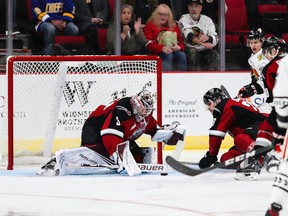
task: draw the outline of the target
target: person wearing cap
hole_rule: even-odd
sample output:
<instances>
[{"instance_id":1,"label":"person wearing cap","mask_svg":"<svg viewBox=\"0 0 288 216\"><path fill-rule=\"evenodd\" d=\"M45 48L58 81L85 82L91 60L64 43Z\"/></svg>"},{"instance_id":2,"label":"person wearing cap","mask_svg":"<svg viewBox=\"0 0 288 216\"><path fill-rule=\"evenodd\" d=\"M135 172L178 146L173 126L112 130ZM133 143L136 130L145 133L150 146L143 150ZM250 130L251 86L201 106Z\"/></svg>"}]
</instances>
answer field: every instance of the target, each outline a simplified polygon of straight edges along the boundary
<instances>
[{"instance_id":1,"label":"person wearing cap","mask_svg":"<svg viewBox=\"0 0 288 216\"><path fill-rule=\"evenodd\" d=\"M216 31L216 27L211 18L205 15L201 14L203 1L201 0L189 0L188 9L189 14L185 14L180 18L179 23L180 28L185 40L185 51L187 55L188 59L188 69L193 70L217 70L219 67L219 56L218 52L214 49L218 42L218 36Z\"/></svg>"}]
</instances>

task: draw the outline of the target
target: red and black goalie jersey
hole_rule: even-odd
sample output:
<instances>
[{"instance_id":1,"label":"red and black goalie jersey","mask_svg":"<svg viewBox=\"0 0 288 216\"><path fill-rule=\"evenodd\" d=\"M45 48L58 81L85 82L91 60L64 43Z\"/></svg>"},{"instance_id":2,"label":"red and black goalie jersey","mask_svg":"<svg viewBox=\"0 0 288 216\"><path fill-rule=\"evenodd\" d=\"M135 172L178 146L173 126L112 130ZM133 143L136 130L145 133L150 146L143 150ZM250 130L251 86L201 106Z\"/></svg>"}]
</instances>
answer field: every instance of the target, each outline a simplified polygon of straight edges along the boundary
<instances>
[{"instance_id":1,"label":"red and black goalie jersey","mask_svg":"<svg viewBox=\"0 0 288 216\"><path fill-rule=\"evenodd\" d=\"M143 133L148 134L152 136L156 133L157 122L152 115L152 113L139 122L137 122L130 102L131 97L128 97L120 99L114 101L110 104L106 106L105 105L101 105L94 110L84 124L82 134L82 140L81 145L98 144L103 143L109 154L111 156L116 150L117 145L125 141L133 141L139 138Z\"/></svg>"},{"instance_id":2,"label":"red and black goalie jersey","mask_svg":"<svg viewBox=\"0 0 288 216\"><path fill-rule=\"evenodd\" d=\"M228 131L233 138L242 133L246 133L250 134L255 129L255 125L257 125L266 118L261 114L257 108L244 100L240 99L230 99L226 98L221 101L215 108L213 112L214 124L209 130L209 150L211 155L217 155L219 151L222 141Z\"/></svg>"}]
</instances>

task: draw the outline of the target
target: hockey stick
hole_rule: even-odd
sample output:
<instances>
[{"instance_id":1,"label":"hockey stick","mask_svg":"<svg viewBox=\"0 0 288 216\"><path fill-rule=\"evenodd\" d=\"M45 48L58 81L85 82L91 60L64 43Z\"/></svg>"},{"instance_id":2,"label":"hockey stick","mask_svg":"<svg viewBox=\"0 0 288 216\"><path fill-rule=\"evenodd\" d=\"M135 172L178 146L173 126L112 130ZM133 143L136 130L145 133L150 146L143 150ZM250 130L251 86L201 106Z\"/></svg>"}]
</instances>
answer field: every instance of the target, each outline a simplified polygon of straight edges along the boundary
<instances>
[{"instance_id":1,"label":"hockey stick","mask_svg":"<svg viewBox=\"0 0 288 216\"><path fill-rule=\"evenodd\" d=\"M178 161L182 163L182 164L189 165L197 165L197 167L199 163L197 162L183 161ZM176 159L175 157L174 159ZM172 155L172 157L173 157L173 156Z\"/></svg>"},{"instance_id":2,"label":"hockey stick","mask_svg":"<svg viewBox=\"0 0 288 216\"><path fill-rule=\"evenodd\" d=\"M231 97L229 93L226 88L222 85L220 85L220 88L227 97L227 98L231 98Z\"/></svg>"},{"instance_id":3,"label":"hockey stick","mask_svg":"<svg viewBox=\"0 0 288 216\"><path fill-rule=\"evenodd\" d=\"M166 173L169 171L171 171L167 165L161 164L151 164L137 163L138 167L140 168L141 172L162 173ZM76 164L68 163L67 166L74 167L78 167L99 168L106 168L112 170L117 170L119 167L119 165L113 164L112 165L106 164Z\"/></svg>"},{"instance_id":4,"label":"hockey stick","mask_svg":"<svg viewBox=\"0 0 288 216\"><path fill-rule=\"evenodd\" d=\"M283 143L284 148L283 149L283 153L282 158L283 160L287 160L288 156L287 154L288 152L287 153L288 149L288 129L286 129L286 131Z\"/></svg>"},{"instance_id":5,"label":"hockey stick","mask_svg":"<svg viewBox=\"0 0 288 216\"><path fill-rule=\"evenodd\" d=\"M221 162L217 163L210 167L202 169L197 169L189 167L178 161L173 158L174 157L168 156L166 158L166 163L172 167L172 168L181 173L190 176L196 176L200 174L208 172L217 168L224 168L228 166L244 160L250 157L258 155L267 151L271 150L273 147L274 146L270 145L269 146L257 149L250 152L245 153L234 158L232 158L223 162Z\"/></svg>"}]
</instances>

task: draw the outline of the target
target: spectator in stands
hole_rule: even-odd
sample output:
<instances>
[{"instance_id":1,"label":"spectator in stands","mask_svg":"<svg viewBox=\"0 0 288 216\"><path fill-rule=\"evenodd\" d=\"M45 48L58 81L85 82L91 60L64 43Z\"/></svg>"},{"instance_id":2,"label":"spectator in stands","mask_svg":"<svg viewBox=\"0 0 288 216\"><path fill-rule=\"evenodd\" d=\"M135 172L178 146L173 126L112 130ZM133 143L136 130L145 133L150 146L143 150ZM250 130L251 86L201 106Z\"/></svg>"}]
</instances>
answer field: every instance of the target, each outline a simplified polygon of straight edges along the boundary
<instances>
[{"instance_id":1,"label":"spectator in stands","mask_svg":"<svg viewBox=\"0 0 288 216\"><path fill-rule=\"evenodd\" d=\"M188 57L188 69L193 70L218 70L219 66L219 56L218 52L214 48L218 42L218 37L215 26L211 18L205 15L201 14L202 8L202 0L189 0L188 9L189 13L183 15L179 21L180 28L185 39L185 51Z\"/></svg>"},{"instance_id":2,"label":"spectator in stands","mask_svg":"<svg viewBox=\"0 0 288 216\"><path fill-rule=\"evenodd\" d=\"M219 9L219 0L203 0L202 14L207 16L211 18L216 26L217 24L218 26ZM226 3L225 4L225 13L228 9Z\"/></svg>"},{"instance_id":3,"label":"spectator in stands","mask_svg":"<svg viewBox=\"0 0 288 216\"><path fill-rule=\"evenodd\" d=\"M145 37L141 27L141 18L138 18L135 22L135 15L133 15L133 9L131 5L126 4L122 4L121 7L121 18L120 16L121 22L121 54L123 55L127 55L144 54L145 52L145 47L148 41ZM115 36L114 38L115 32L115 26L113 22L109 27L107 34L107 54L110 55L114 54L114 46Z\"/></svg>"},{"instance_id":4,"label":"spectator in stands","mask_svg":"<svg viewBox=\"0 0 288 216\"><path fill-rule=\"evenodd\" d=\"M146 37L151 42L147 44L147 49L150 54L154 54L158 55L162 58L163 70L166 71L170 71L175 70L182 71L187 69L187 63L186 56L184 52L184 43L182 35L180 30L177 24L174 19L172 12L168 5L164 4L160 4L155 10L152 14L143 30Z\"/></svg>"},{"instance_id":5,"label":"spectator in stands","mask_svg":"<svg viewBox=\"0 0 288 216\"><path fill-rule=\"evenodd\" d=\"M183 1L175 0L159 0L159 4L167 4L171 9L173 13L175 20L179 20L183 14L184 14L188 13L188 9L187 9L189 2L188 0L181 0ZM219 1L217 0L203 0L203 7L202 14L203 14L211 18L215 24L218 24ZM225 3L225 11L227 11L227 6Z\"/></svg>"},{"instance_id":6,"label":"spectator in stands","mask_svg":"<svg viewBox=\"0 0 288 216\"><path fill-rule=\"evenodd\" d=\"M109 12L109 7L107 1L108 0L74 0L75 8L75 24L78 26L80 35L81 34L83 34L88 36L88 44L91 50L92 51L88 54L98 54L99 47L98 46L97 27L102 26L106 22Z\"/></svg>"},{"instance_id":7,"label":"spectator in stands","mask_svg":"<svg viewBox=\"0 0 288 216\"><path fill-rule=\"evenodd\" d=\"M159 0L159 4L167 4L171 9L174 16L175 21L176 20L179 20L182 15L183 14L188 12L187 9L187 0L183 1L185 0L180 1L178 0Z\"/></svg>"},{"instance_id":8,"label":"spectator in stands","mask_svg":"<svg viewBox=\"0 0 288 216\"><path fill-rule=\"evenodd\" d=\"M136 19L140 17L141 19L142 24L146 24L146 23L148 19L151 15L152 13L158 5L158 0L122 0L122 3L128 4L132 6L134 11L135 16L136 14Z\"/></svg>"},{"instance_id":9,"label":"spectator in stands","mask_svg":"<svg viewBox=\"0 0 288 216\"><path fill-rule=\"evenodd\" d=\"M32 0L33 15L38 21L35 27L36 31L44 33L44 44L46 49L50 44L53 44L55 39L55 35L64 33L67 35L78 35L79 31L78 27L73 23L74 15L74 5L73 0L59 1L61 0L41 0L43 1L36 0ZM46 50L44 54L49 54Z\"/></svg>"}]
</instances>

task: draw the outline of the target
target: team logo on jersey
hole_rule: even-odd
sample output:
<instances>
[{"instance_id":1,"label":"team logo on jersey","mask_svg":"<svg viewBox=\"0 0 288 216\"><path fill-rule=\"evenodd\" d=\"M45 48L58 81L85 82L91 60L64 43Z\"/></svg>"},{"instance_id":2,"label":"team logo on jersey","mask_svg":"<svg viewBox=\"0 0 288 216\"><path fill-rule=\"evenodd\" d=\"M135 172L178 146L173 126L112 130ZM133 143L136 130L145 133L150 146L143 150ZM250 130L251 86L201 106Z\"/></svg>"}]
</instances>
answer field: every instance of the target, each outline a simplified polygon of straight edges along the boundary
<instances>
[{"instance_id":1,"label":"team logo on jersey","mask_svg":"<svg viewBox=\"0 0 288 216\"><path fill-rule=\"evenodd\" d=\"M261 54L257 56L258 61L260 61L264 59L265 57Z\"/></svg>"},{"instance_id":2,"label":"team logo on jersey","mask_svg":"<svg viewBox=\"0 0 288 216\"><path fill-rule=\"evenodd\" d=\"M191 28L192 33L199 39L200 39L200 38L203 34L203 32L199 27L195 26ZM192 42L191 45L192 43L192 45L196 43Z\"/></svg>"}]
</instances>

